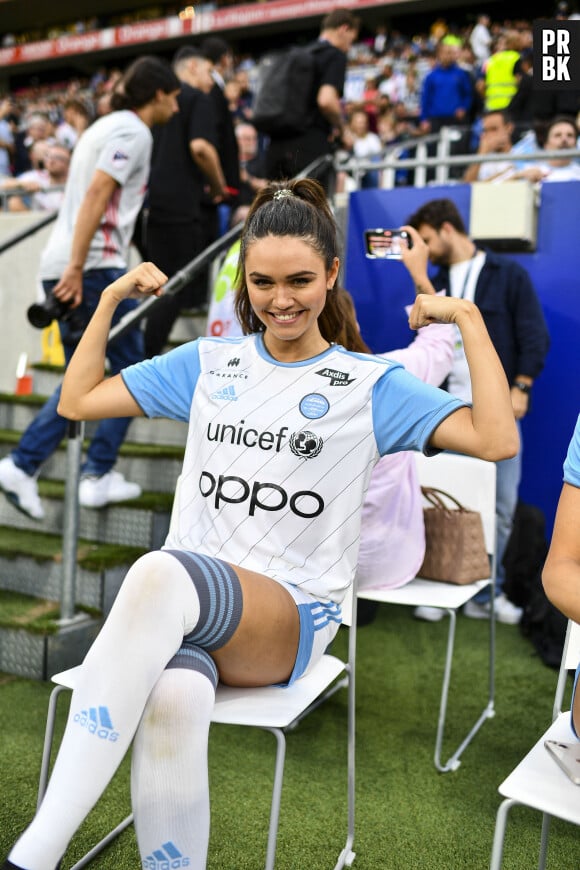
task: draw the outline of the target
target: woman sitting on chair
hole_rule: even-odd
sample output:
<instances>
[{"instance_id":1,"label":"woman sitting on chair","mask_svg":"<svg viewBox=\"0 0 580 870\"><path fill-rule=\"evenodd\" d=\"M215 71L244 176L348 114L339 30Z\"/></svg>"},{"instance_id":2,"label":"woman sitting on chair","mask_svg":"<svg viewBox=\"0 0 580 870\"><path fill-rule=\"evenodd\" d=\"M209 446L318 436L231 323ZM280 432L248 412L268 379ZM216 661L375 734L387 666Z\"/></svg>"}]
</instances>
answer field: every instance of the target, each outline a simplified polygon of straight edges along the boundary
<instances>
[{"instance_id":1,"label":"woman sitting on chair","mask_svg":"<svg viewBox=\"0 0 580 870\"><path fill-rule=\"evenodd\" d=\"M132 742L132 792L138 847L143 861L164 843L172 842L193 870L205 868L209 830L207 743L217 680L239 687L292 683L319 659L339 628L342 601L356 570L361 507L371 470L380 455L406 450L433 452L448 449L495 461L515 454L518 440L506 378L477 308L471 302L420 294L409 316L413 329L434 321L457 323L462 332L473 384L473 407L411 376L402 366L374 356L353 354L334 344L341 325L334 289L340 265L336 225L321 185L310 179L269 185L256 196L242 233L236 306L246 337L238 339L200 339L104 379L105 350L113 313L125 298L159 295L167 278L154 264L144 263L106 288L68 368L58 412L74 421L113 416L164 416L190 422L183 468L176 492L169 535L163 549L140 558L129 571L106 622L81 666L62 743L45 797L34 820L14 846L3 868L54 870L79 825L100 797ZM427 248L412 230L414 247L404 254L426 278ZM102 727L90 727L92 710L101 716Z\"/></svg>"}]
</instances>

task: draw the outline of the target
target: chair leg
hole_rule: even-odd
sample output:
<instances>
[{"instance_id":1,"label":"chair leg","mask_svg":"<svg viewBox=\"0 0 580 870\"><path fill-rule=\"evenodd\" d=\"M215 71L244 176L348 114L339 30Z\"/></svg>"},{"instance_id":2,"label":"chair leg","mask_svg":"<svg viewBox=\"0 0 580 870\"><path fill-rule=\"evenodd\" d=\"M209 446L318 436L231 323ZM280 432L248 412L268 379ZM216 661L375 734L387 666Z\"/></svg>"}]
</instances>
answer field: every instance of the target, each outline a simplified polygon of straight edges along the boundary
<instances>
[{"instance_id":1,"label":"chair leg","mask_svg":"<svg viewBox=\"0 0 580 870\"><path fill-rule=\"evenodd\" d=\"M497 812L496 821L490 866L490 870L501 870L503 853L504 839L508 813L512 806L517 805L518 801L511 799L506 799L500 805Z\"/></svg>"},{"instance_id":2,"label":"chair leg","mask_svg":"<svg viewBox=\"0 0 580 870\"><path fill-rule=\"evenodd\" d=\"M284 769L286 745L286 740L284 732L280 729L276 728L268 728L267 730L271 732L276 738L277 744L274 779L271 806L267 848L265 870L274 870L281 798Z\"/></svg>"},{"instance_id":3,"label":"chair leg","mask_svg":"<svg viewBox=\"0 0 580 870\"><path fill-rule=\"evenodd\" d=\"M435 746L434 761L437 770L443 773L457 770L460 765L460 757L484 722L495 715L493 700L493 634L490 634L490 688L488 701L482 713L457 749L443 765L441 761L441 753L444 734L454 648L456 624L456 611L452 609L446 609L449 619L449 625L446 656L440 702L439 714Z\"/></svg>"},{"instance_id":4,"label":"chair leg","mask_svg":"<svg viewBox=\"0 0 580 870\"><path fill-rule=\"evenodd\" d=\"M347 726L348 730L347 751L347 783L348 817L347 837L344 849L340 854L334 870L341 870L345 867L351 867L357 854L353 851L355 828L355 673L355 669L349 665L347 669L348 673L348 721ZM354 661L354 650L353 655L348 657L350 661Z\"/></svg>"},{"instance_id":5,"label":"chair leg","mask_svg":"<svg viewBox=\"0 0 580 870\"><path fill-rule=\"evenodd\" d=\"M54 737L54 730L58 699L65 687L58 685L52 689L49 700L42 757L37 800L37 812L39 808L46 791L52 751L52 745Z\"/></svg>"},{"instance_id":6,"label":"chair leg","mask_svg":"<svg viewBox=\"0 0 580 870\"><path fill-rule=\"evenodd\" d=\"M131 813L120 823L113 829L93 847L76 863L71 868L71 870L79 870L87 865L111 842L129 826L133 821L133 814Z\"/></svg>"},{"instance_id":7,"label":"chair leg","mask_svg":"<svg viewBox=\"0 0 580 870\"><path fill-rule=\"evenodd\" d=\"M545 870L547 858L548 842L551 819L549 814L543 813L542 823L541 840L538 864L538 870Z\"/></svg>"}]
</instances>

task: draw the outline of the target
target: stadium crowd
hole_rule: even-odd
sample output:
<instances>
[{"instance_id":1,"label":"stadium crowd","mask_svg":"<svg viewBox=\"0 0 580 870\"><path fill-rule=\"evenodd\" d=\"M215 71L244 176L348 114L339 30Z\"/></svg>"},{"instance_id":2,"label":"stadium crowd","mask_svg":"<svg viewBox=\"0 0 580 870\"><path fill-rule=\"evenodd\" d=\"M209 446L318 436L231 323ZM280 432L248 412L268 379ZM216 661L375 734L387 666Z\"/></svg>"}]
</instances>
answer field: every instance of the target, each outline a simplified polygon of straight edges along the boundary
<instances>
[{"instance_id":1,"label":"stadium crowd","mask_svg":"<svg viewBox=\"0 0 580 870\"><path fill-rule=\"evenodd\" d=\"M458 126L462 134L453 147L453 153L482 153L495 149L481 139L484 117L491 111L501 111L509 128L509 150L532 151L545 145L547 124L563 114L576 125L579 106L577 92L558 93L532 90L532 22L527 20L492 21L488 14L480 14L475 22L459 26L438 17L426 32L406 34L380 26L368 36L363 35L350 47L342 106L345 125L339 147L345 157L352 155L368 158L450 124ZM71 151L82 132L94 120L109 111L109 100L122 71L116 66L100 66L89 79L80 77L57 84L33 83L30 87L5 95L0 105L0 173L4 207L19 210L39 204L26 197L6 194L16 186L9 179L21 179L29 195L64 180L61 172L55 182L45 163L45 151L55 144ZM259 58L236 54L225 82L225 91L234 125L251 123L253 99ZM564 1L555 11L559 17L574 17ZM397 172L396 184L406 184L413 180L409 173ZM362 183L371 186L378 183L378 173L368 173ZM102 26L102 21L78 23L78 27ZM155 13L170 14L171 10L160 7ZM258 137L258 149L263 149L264 137ZM473 171L464 180L473 180ZM54 198L45 200L54 205Z\"/></svg>"}]
</instances>

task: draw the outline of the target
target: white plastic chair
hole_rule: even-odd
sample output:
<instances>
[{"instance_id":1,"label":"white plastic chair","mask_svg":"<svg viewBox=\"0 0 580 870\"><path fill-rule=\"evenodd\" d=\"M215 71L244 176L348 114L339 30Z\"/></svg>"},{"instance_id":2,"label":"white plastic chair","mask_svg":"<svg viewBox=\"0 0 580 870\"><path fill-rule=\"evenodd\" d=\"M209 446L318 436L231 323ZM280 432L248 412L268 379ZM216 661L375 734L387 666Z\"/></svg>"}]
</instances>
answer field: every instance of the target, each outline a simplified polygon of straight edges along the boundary
<instances>
[{"instance_id":1,"label":"white plastic chair","mask_svg":"<svg viewBox=\"0 0 580 870\"><path fill-rule=\"evenodd\" d=\"M448 615L449 621L446 651L433 763L440 772L454 771L459 767L461 755L485 721L494 716L495 622L493 611L496 542L495 519L496 491L496 467L494 463L454 453L441 453L432 457L416 454L419 481L422 486L435 487L447 491L466 507L481 512L487 551L490 556L490 578L465 585L458 585L416 578L400 588L359 590L357 597L377 602L415 607L422 606L440 608ZM481 590L491 585L492 608L489 623L489 688L487 702L481 714L453 754L443 763L441 759L454 649L457 611Z\"/></svg>"},{"instance_id":2,"label":"white plastic chair","mask_svg":"<svg viewBox=\"0 0 580 870\"><path fill-rule=\"evenodd\" d=\"M276 846L286 747L286 732L296 727L302 719L340 689L346 687L348 694L347 725L347 829L345 844L335 866L335 870L352 866L355 856L353 849L355 808L355 696L356 614L356 599L350 591L343 604L343 624L349 626L348 657L346 662L334 655L326 653L309 672L289 687L234 688L218 684L212 723L253 727L269 731L276 737L277 745L265 870L274 870ZM46 790L53 743L55 718L59 695L65 690L72 690L81 665L53 676L51 681L56 684L50 695L38 794L38 807ZM76 863L70 870L81 870L134 820L131 813Z\"/></svg>"},{"instance_id":3,"label":"white plastic chair","mask_svg":"<svg viewBox=\"0 0 580 870\"><path fill-rule=\"evenodd\" d=\"M549 739L566 742L575 742L570 723L570 711L562 712L568 670L575 670L580 660L580 625L569 620L555 695L552 724L525 757L499 786L499 792L505 799L498 809L491 857L490 870L499 870L502 866L505 832L509 810L515 805L523 805L537 810L543 814L538 869L543 870L546 866L550 820L555 817L580 826L580 787L574 784L560 768L544 747L544 741Z\"/></svg>"}]
</instances>

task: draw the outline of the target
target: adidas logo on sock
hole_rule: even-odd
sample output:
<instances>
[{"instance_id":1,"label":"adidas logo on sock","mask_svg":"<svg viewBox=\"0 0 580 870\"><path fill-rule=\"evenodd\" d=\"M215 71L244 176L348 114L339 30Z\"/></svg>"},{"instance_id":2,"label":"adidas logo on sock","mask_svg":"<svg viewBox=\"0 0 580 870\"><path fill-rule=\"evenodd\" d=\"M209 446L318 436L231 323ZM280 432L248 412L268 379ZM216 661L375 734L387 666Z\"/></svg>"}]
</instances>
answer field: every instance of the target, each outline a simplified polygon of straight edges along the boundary
<instances>
[{"instance_id":1,"label":"adidas logo on sock","mask_svg":"<svg viewBox=\"0 0 580 870\"><path fill-rule=\"evenodd\" d=\"M82 727L86 728L91 734L95 734L98 738L112 742L116 742L120 733L114 730L110 715L107 707L100 706L98 707L92 707L87 710L82 710L74 716L74 720Z\"/></svg>"},{"instance_id":2,"label":"adidas logo on sock","mask_svg":"<svg viewBox=\"0 0 580 870\"><path fill-rule=\"evenodd\" d=\"M232 384L221 389L216 391L210 395L210 399L214 399L230 401L237 401L238 397L235 392L235 388Z\"/></svg>"},{"instance_id":3,"label":"adidas logo on sock","mask_svg":"<svg viewBox=\"0 0 580 870\"><path fill-rule=\"evenodd\" d=\"M181 868L190 866L190 861L189 857L184 857L172 842L168 842L163 844L161 848L153 851L151 855L147 856L142 863L143 870L174 870L174 868Z\"/></svg>"}]
</instances>

